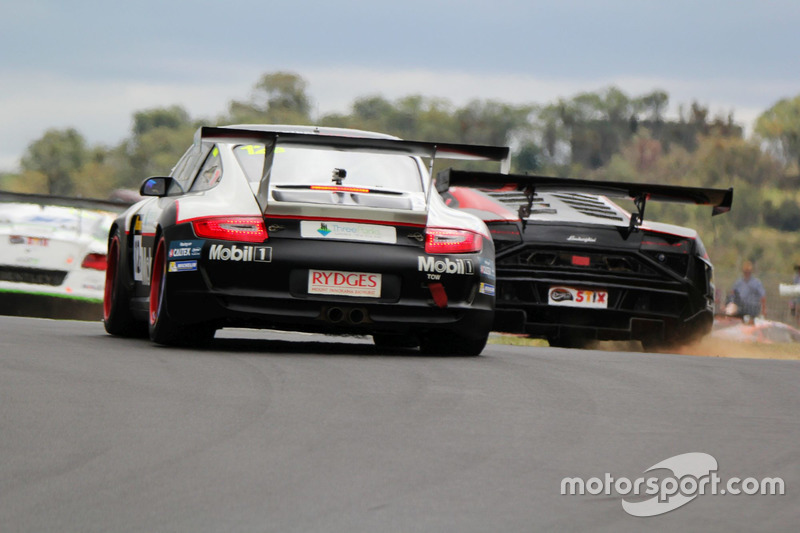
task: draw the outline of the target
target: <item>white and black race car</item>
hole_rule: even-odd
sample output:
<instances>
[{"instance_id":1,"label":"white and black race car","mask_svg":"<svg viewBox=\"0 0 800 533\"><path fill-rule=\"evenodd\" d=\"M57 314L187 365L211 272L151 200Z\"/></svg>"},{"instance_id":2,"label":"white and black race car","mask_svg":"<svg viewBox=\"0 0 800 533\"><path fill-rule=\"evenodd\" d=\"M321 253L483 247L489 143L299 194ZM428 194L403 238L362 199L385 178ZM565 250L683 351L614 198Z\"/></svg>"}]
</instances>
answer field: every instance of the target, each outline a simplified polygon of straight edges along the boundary
<instances>
[{"instance_id":1,"label":"white and black race car","mask_svg":"<svg viewBox=\"0 0 800 533\"><path fill-rule=\"evenodd\" d=\"M147 178L140 191L145 198L114 221L109 234L109 256L104 303L105 330L116 335L136 335L147 331L153 341L163 344L197 343L213 336L216 329L233 326L351 334L371 334L377 344L391 346L419 344L423 352L476 355L482 351L493 323L494 291L492 278L484 272L494 268L494 247L487 227L479 217L447 207L432 187L430 173L422 159L450 158L500 161L507 166L509 148L407 141L365 131L295 126L200 127L192 144L168 177Z\"/></svg>"},{"instance_id":2,"label":"white and black race car","mask_svg":"<svg viewBox=\"0 0 800 533\"><path fill-rule=\"evenodd\" d=\"M647 201L665 201L714 206L714 215L729 211L734 190L613 182L448 170L437 175L436 186L449 205L482 217L489 227L496 247L496 270L490 274L497 298L494 330L547 338L552 346L582 347L592 340L641 340L647 349L684 344L710 332L714 315L713 267L697 232L688 228L642 220ZM608 198L632 198L637 212L630 213Z\"/></svg>"},{"instance_id":3,"label":"white and black race car","mask_svg":"<svg viewBox=\"0 0 800 533\"><path fill-rule=\"evenodd\" d=\"M56 298L99 304L103 299L106 262L106 236L113 219L132 202L84 199L35 194L14 193L2 191L0 195L0 293Z\"/></svg>"}]
</instances>

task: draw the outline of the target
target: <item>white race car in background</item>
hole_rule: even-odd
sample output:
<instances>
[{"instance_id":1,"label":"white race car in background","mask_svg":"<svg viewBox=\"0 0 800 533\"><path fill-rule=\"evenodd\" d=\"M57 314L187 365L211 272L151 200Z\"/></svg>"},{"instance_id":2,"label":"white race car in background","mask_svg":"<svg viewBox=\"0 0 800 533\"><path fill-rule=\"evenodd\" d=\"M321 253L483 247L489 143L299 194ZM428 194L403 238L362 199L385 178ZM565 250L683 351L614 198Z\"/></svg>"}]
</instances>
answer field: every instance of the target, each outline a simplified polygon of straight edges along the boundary
<instances>
[{"instance_id":1,"label":"white race car in background","mask_svg":"<svg viewBox=\"0 0 800 533\"><path fill-rule=\"evenodd\" d=\"M62 297L102 303L105 279L108 230L115 216L127 206L130 202L110 202L8 193L2 192L0 196L0 293L18 293Z\"/></svg>"}]
</instances>

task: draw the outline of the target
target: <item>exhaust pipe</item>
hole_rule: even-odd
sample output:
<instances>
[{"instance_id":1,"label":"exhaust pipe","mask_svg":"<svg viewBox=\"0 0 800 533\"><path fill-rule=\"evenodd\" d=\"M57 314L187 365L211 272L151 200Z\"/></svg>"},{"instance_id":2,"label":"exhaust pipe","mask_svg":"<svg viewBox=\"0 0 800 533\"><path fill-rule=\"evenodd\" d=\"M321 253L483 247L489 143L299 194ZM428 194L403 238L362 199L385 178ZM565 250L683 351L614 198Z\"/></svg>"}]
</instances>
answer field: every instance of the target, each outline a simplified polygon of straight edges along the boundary
<instances>
[{"instance_id":1,"label":"exhaust pipe","mask_svg":"<svg viewBox=\"0 0 800 533\"><path fill-rule=\"evenodd\" d=\"M348 321L352 324L360 324L366 320L366 312L363 310L358 308L354 308L349 311L348 316Z\"/></svg>"},{"instance_id":2,"label":"exhaust pipe","mask_svg":"<svg viewBox=\"0 0 800 533\"><path fill-rule=\"evenodd\" d=\"M344 311L340 308L336 307L332 307L327 310L326 315L327 320L333 323L338 323L344 320L345 316Z\"/></svg>"}]
</instances>

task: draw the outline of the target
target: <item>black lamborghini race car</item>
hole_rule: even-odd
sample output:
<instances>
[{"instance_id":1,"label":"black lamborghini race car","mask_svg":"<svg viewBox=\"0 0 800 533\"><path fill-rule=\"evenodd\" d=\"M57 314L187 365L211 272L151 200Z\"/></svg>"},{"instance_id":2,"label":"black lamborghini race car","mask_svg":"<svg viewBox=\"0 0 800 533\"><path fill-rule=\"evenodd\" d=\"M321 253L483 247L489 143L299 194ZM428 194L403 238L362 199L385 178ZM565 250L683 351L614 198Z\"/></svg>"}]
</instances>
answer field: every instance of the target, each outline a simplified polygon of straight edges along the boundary
<instances>
[{"instance_id":1,"label":"black lamborghini race car","mask_svg":"<svg viewBox=\"0 0 800 533\"><path fill-rule=\"evenodd\" d=\"M153 341L163 344L197 343L212 337L217 329L233 326L372 335L377 345L419 345L424 352L478 355L486 343L493 319L494 292L482 265L493 266L494 248L487 228L479 217L447 207L432 189L430 173L423 159L447 158L507 161L508 148L407 141L369 132L296 126L242 126L226 128L200 128L191 146L169 176L146 179L140 191L146 198L117 218L110 229L103 318L108 333L133 336L147 331Z\"/></svg>"},{"instance_id":2,"label":"black lamborghini race car","mask_svg":"<svg viewBox=\"0 0 800 533\"><path fill-rule=\"evenodd\" d=\"M437 176L437 187L448 205L479 215L487 223L496 247L496 270L483 273L496 278L496 311L493 330L546 338L553 346L582 347L592 340L640 340L647 349L685 344L711 331L714 313L713 267L697 232L687 228L642 220L647 201L680 202L714 206L714 214L726 212L731 208L733 190L653 185L448 170ZM620 197L633 199L638 212L630 213L608 198Z\"/></svg>"}]
</instances>

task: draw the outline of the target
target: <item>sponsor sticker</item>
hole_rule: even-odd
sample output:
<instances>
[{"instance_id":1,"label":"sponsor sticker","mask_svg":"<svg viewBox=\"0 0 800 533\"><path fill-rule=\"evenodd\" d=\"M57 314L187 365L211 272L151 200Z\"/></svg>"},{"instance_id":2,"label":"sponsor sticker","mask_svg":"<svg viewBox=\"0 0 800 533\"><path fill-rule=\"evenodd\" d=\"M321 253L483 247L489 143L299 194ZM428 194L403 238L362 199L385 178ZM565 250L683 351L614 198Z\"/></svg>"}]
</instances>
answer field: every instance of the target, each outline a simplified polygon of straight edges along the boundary
<instances>
[{"instance_id":1,"label":"sponsor sticker","mask_svg":"<svg viewBox=\"0 0 800 533\"><path fill-rule=\"evenodd\" d=\"M241 246L234 244L229 245L223 244L212 244L209 249L209 260L221 261L244 262L262 262L269 263L272 259L272 247L248 245Z\"/></svg>"},{"instance_id":2,"label":"sponsor sticker","mask_svg":"<svg viewBox=\"0 0 800 533\"><path fill-rule=\"evenodd\" d=\"M301 231L301 237L310 239L333 240L345 240L395 244L397 239L395 227L391 226L330 221L301 221L300 227Z\"/></svg>"},{"instance_id":3,"label":"sponsor sticker","mask_svg":"<svg viewBox=\"0 0 800 533\"><path fill-rule=\"evenodd\" d=\"M169 262L168 269L169 272L176 272L197 271L197 260L187 260L185 261L173 261Z\"/></svg>"},{"instance_id":4,"label":"sponsor sticker","mask_svg":"<svg viewBox=\"0 0 800 533\"><path fill-rule=\"evenodd\" d=\"M9 235L9 243L13 245L16 244L21 244L31 246L38 246L47 247L49 244L49 238L30 237L26 237L17 235Z\"/></svg>"},{"instance_id":5,"label":"sponsor sticker","mask_svg":"<svg viewBox=\"0 0 800 533\"><path fill-rule=\"evenodd\" d=\"M144 246L142 234L134 235L133 242L133 276L135 281L139 281L146 285L149 285L152 260L152 250Z\"/></svg>"},{"instance_id":6,"label":"sponsor sticker","mask_svg":"<svg viewBox=\"0 0 800 533\"><path fill-rule=\"evenodd\" d=\"M597 239L593 237L589 236L579 235L570 235L567 239L568 242L591 243L595 243Z\"/></svg>"},{"instance_id":7,"label":"sponsor sticker","mask_svg":"<svg viewBox=\"0 0 800 533\"><path fill-rule=\"evenodd\" d=\"M494 281L496 276L494 262L491 260L483 258L480 258L480 273L491 281Z\"/></svg>"},{"instance_id":8,"label":"sponsor sticker","mask_svg":"<svg viewBox=\"0 0 800 533\"><path fill-rule=\"evenodd\" d=\"M313 294L334 295L364 297L379 298L381 294L381 274L373 273L347 272L343 271L309 270L308 293Z\"/></svg>"},{"instance_id":9,"label":"sponsor sticker","mask_svg":"<svg viewBox=\"0 0 800 533\"><path fill-rule=\"evenodd\" d=\"M440 259L433 256L418 256L418 271L426 273L429 280L440 280L442 274L467 275L472 275L474 272L474 267L472 261L468 259L453 259L446 257Z\"/></svg>"},{"instance_id":10,"label":"sponsor sticker","mask_svg":"<svg viewBox=\"0 0 800 533\"><path fill-rule=\"evenodd\" d=\"M548 304L553 305L587 308L607 308L608 304L608 292L604 290L586 290L560 286L549 288L548 295Z\"/></svg>"},{"instance_id":11,"label":"sponsor sticker","mask_svg":"<svg viewBox=\"0 0 800 533\"><path fill-rule=\"evenodd\" d=\"M168 259L197 259L201 257L204 240L179 240L170 242L168 253Z\"/></svg>"},{"instance_id":12,"label":"sponsor sticker","mask_svg":"<svg viewBox=\"0 0 800 533\"><path fill-rule=\"evenodd\" d=\"M495 286L487 283L481 282L479 287L479 291L480 293L492 296L496 295L495 294Z\"/></svg>"}]
</instances>

